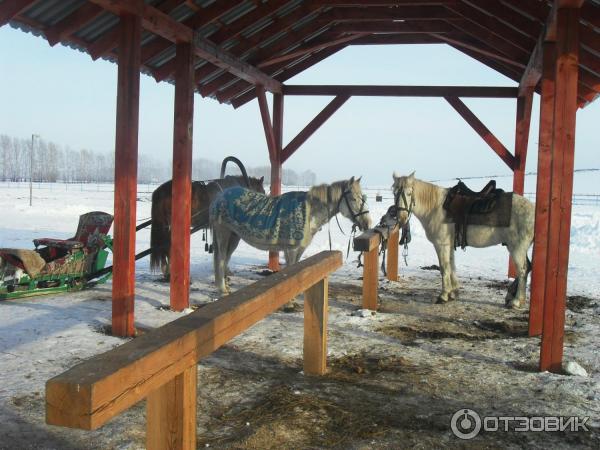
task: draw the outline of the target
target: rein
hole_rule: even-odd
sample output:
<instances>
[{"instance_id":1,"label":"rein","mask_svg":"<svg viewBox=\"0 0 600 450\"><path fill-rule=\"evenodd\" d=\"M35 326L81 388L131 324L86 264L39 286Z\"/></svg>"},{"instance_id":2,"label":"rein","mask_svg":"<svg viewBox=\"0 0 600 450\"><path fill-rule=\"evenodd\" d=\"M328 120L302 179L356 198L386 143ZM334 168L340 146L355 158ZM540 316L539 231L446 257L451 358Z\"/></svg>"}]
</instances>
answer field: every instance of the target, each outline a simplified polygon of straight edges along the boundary
<instances>
[{"instance_id":1,"label":"rein","mask_svg":"<svg viewBox=\"0 0 600 450\"><path fill-rule=\"evenodd\" d=\"M339 222L337 215L340 211L341 201L345 201L346 206L351 215L352 227L347 248L347 253L346 258L348 258L352 239L356 232L356 229L360 227L357 221L357 218L365 214L369 214L369 210L363 209L366 202L366 197L364 194L361 199L361 204L358 212L354 212L350 203L347 197L351 192L346 186L336 205L335 215L334 216L339 229L342 235L346 236ZM327 205L328 215L330 214L329 205L331 202L331 190L329 185L327 191ZM332 245L330 227L330 220L328 223L328 228L329 248L332 249Z\"/></svg>"}]
</instances>

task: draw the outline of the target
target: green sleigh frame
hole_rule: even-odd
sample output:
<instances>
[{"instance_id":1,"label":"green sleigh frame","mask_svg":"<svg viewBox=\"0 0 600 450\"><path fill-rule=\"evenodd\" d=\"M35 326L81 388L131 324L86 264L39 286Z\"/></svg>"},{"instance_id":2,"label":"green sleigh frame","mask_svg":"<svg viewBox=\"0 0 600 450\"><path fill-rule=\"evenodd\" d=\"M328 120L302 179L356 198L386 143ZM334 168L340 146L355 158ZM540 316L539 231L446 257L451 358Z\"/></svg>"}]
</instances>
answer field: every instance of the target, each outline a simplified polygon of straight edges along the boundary
<instances>
[{"instance_id":1,"label":"green sleigh frame","mask_svg":"<svg viewBox=\"0 0 600 450\"><path fill-rule=\"evenodd\" d=\"M99 211L94 211L81 216L76 234L73 238L65 240L46 238L34 239L35 250L0 249L0 300L19 298L69 291L76 291L88 286L106 282L112 275L112 271L104 270L109 251L112 251L113 242L108 233L113 221L112 215Z\"/></svg>"}]
</instances>

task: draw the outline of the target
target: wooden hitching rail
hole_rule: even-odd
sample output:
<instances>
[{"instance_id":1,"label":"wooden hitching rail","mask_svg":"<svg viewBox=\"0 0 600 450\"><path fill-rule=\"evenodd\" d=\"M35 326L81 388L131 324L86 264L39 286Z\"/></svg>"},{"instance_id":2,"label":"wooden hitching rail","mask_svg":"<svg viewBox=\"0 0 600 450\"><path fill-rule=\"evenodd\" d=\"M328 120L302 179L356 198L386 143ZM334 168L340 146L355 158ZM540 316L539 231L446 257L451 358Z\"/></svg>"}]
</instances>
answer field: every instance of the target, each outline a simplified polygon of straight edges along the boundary
<instances>
[{"instance_id":1,"label":"wooden hitching rail","mask_svg":"<svg viewBox=\"0 0 600 450\"><path fill-rule=\"evenodd\" d=\"M399 236L399 228L396 224L395 228L389 229L386 227L378 227L366 231L354 239L353 246L354 250L363 252L363 300L362 304L364 309L377 310L378 302L378 295L379 247L381 243L381 239L387 239L387 255L386 266L387 278L391 281L398 281L398 258Z\"/></svg>"},{"instance_id":2,"label":"wooden hitching rail","mask_svg":"<svg viewBox=\"0 0 600 450\"><path fill-rule=\"evenodd\" d=\"M337 251L324 251L264 279L258 281L198 310L100 355L93 357L46 382L46 423L54 425L91 430L97 428L141 400L147 397L147 449L196 449L196 404L197 362L280 307L300 293L305 292L304 321L304 373L323 375L326 369L327 343L328 275L342 265L342 253Z\"/></svg>"}]
</instances>

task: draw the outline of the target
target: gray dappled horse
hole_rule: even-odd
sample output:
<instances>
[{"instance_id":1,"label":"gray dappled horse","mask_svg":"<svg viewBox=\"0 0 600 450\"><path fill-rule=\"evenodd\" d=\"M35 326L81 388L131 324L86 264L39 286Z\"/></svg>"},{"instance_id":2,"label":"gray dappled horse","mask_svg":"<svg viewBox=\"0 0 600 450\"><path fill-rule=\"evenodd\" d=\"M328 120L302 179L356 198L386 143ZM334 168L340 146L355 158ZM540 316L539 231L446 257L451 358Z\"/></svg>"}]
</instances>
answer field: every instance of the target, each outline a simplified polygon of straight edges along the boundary
<instances>
[{"instance_id":1,"label":"gray dappled horse","mask_svg":"<svg viewBox=\"0 0 600 450\"><path fill-rule=\"evenodd\" d=\"M455 224L448 221L443 205L449 189L416 179L413 172L410 176L393 175L394 181L393 185L395 204L384 217L383 221L390 225L395 222L403 226L413 213L421 223L428 239L434 246L438 257L442 278L442 291L438 298L438 303L443 303L458 298L459 284L455 274L454 246L455 242ZM468 225L466 232L469 246L481 248L499 244L505 244L516 267L517 273L516 296L513 288L509 290L506 297L506 306L516 308L522 305L526 297L526 281L529 268L527 252L533 241L535 207L528 199L513 193L510 222L508 227L497 227L485 225Z\"/></svg>"},{"instance_id":2,"label":"gray dappled horse","mask_svg":"<svg viewBox=\"0 0 600 450\"><path fill-rule=\"evenodd\" d=\"M225 275L228 271L228 264L232 254L241 239L257 249L272 251L283 251L288 266L298 261L318 230L339 213L351 220L361 231L370 228L371 222L366 203L366 198L362 193L360 179L350 179L312 187L307 191L287 193L277 197L271 197L252 192L240 187L228 189L217 196L210 207L210 220L213 236L215 282L217 287L222 294L228 292Z\"/></svg>"}]
</instances>

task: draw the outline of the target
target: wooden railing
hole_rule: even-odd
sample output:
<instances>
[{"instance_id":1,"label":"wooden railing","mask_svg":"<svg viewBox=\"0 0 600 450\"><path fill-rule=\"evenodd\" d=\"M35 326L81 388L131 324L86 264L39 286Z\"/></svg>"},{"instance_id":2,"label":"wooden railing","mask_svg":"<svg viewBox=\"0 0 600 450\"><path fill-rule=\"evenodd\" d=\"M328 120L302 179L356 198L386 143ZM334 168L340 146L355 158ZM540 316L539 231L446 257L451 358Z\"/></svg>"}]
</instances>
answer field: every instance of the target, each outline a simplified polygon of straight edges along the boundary
<instances>
[{"instance_id":1,"label":"wooden railing","mask_svg":"<svg viewBox=\"0 0 600 450\"><path fill-rule=\"evenodd\" d=\"M49 380L46 385L46 423L54 425L91 430L97 428L143 399L147 399L147 429L146 444L148 449L196 449L196 408L197 362L280 307L300 293L305 292L304 311L304 374L322 375L326 370L327 339L328 275L343 265L341 252L325 251L239 290L184 317L180 318L112 350L92 358Z\"/></svg>"},{"instance_id":2,"label":"wooden railing","mask_svg":"<svg viewBox=\"0 0 600 450\"><path fill-rule=\"evenodd\" d=\"M364 309L377 310L378 304L378 282L379 260L379 249L382 239L387 239L387 251L386 266L387 278L391 281L398 281L398 259L399 237L399 228L397 224L394 228L390 229L386 227L378 227L366 231L354 239L353 246L354 250L363 252L363 295L362 304Z\"/></svg>"}]
</instances>

